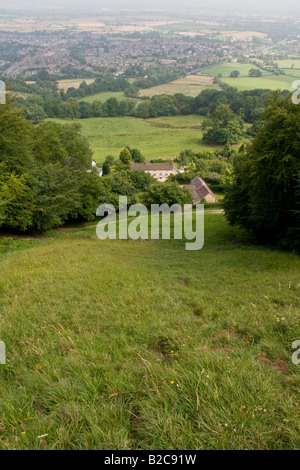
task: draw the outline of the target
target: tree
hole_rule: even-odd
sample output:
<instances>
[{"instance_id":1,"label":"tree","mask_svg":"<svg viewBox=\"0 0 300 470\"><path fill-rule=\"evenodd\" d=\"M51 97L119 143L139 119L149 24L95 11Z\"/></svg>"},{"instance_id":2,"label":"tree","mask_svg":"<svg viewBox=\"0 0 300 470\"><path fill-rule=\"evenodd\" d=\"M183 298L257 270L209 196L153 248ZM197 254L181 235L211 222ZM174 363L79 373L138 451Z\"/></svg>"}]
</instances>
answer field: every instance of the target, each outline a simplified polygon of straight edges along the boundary
<instances>
[{"instance_id":1,"label":"tree","mask_svg":"<svg viewBox=\"0 0 300 470\"><path fill-rule=\"evenodd\" d=\"M105 161L102 166L102 168L103 176L108 175L110 172L110 167L107 161Z\"/></svg>"},{"instance_id":2,"label":"tree","mask_svg":"<svg viewBox=\"0 0 300 470\"><path fill-rule=\"evenodd\" d=\"M119 172L112 172L104 178L99 178L103 183L108 194L109 194L109 198L104 202L112 202L115 206L118 205L119 194L120 195L128 196L128 203L132 204L136 203L136 190L134 186L130 180L128 176L128 171L124 170Z\"/></svg>"},{"instance_id":3,"label":"tree","mask_svg":"<svg viewBox=\"0 0 300 470\"><path fill-rule=\"evenodd\" d=\"M237 78L240 74L241 73L237 70L235 70L230 73L230 78Z\"/></svg>"},{"instance_id":4,"label":"tree","mask_svg":"<svg viewBox=\"0 0 300 470\"><path fill-rule=\"evenodd\" d=\"M101 101L97 100L94 100L91 106L91 110L93 117L100 117L102 114L102 105Z\"/></svg>"},{"instance_id":5,"label":"tree","mask_svg":"<svg viewBox=\"0 0 300 470\"><path fill-rule=\"evenodd\" d=\"M142 101L138 106L135 113L137 117L145 119L149 118L150 116L151 101L149 100L144 100L146 101Z\"/></svg>"},{"instance_id":6,"label":"tree","mask_svg":"<svg viewBox=\"0 0 300 470\"><path fill-rule=\"evenodd\" d=\"M53 122L47 122L35 126L23 117L21 110L14 108L12 99L8 95L7 104L0 107L0 124L1 128L0 139L0 227L10 231L45 230L63 223L72 216L83 213L83 200L81 196L81 176L92 177L87 171L91 157L91 151L85 138L80 135L80 127L76 124L63 126ZM93 207L96 212L97 198ZM93 196L92 188L90 193L90 200ZM88 188L86 194L88 199Z\"/></svg>"},{"instance_id":7,"label":"tree","mask_svg":"<svg viewBox=\"0 0 300 470\"><path fill-rule=\"evenodd\" d=\"M10 173L14 172L15 174L20 175L31 170L34 166L34 157L32 153L32 139L31 134L33 127L32 123L24 118L21 110L14 107L14 100L9 94L7 97L6 104L0 106L0 164L3 163L3 168Z\"/></svg>"},{"instance_id":8,"label":"tree","mask_svg":"<svg viewBox=\"0 0 300 470\"><path fill-rule=\"evenodd\" d=\"M203 140L206 142L215 142L220 144L224 144L231 143L229 144L237 143L243 136L243 121L240 116L236 115L230 108L228 104L220 104L213 113L209 114L208 118L203 121L202 128L206 131L203 136Z\"/></svg>"},{"instance_id":9,"label":"tree","mask_svg":"<svg viewBox=\"0 0 300 470\"><path fill-rule=\"evenodd\" d=\"M261 77L262 75L262 71L259 69L250 69L248 74L250 78L251 77Z\"/></svg>"},{"instance_id":10,"label":"tree","mask_svg":"<svg viewBox=\"0 0 300 470\"><path fill-rule=\"evenodd\" d=\"M119 106L118 113L120 116L130 115L134 109L135 105L135 102L127 99L128 100L123 100L119 102Z\"/></svg>"},{"instance_id":11,"label":"tree","mask_svg":"<svg viewBox=\"0 0 300 470\"><path fill-rule=\"evenodd\" d=\"M46 118L47 117L42 106L37 105L33 105L29 107L24 109L24 117L29 120L30 120L35 124L37 124L44 121Z\"/></svg>"},{"instance_id":12,"label":"tree","mask_svg":"<svg viewBox=\"0 0 300 470\"><path fill-rule=\"evenodd\" d=\"M131 153L129 149L125 147L125 149L124 147L120 153L119 158L121 162L125 165L129 165L129 163L132 159L132 157Z\"/></svg>"},{"instance_id":13,"label":"tree","mask_svg":"<svg viewBox=\"0 0 300 470\"><path fill-rule=\"evenodd\" d=\"M102 110L103 114L109 117L113 117L118 116L119 112L119 103L117 99L113 97L111 98L109 98L102 106Z\"/></svg>"},{"instance_id":14,"label":"tree","mask_svg":"<svg viewBox=\"0 0 300 470\"><path fill-rule=\"evenodd\" d=\"M37 74L38 79L44 81L49 81L50 77L50 76L49 72L45 69L41 69Z\"/></svg>"},{"instance_id":15,"label":"tree","mask_svg":"<svg viewBox=\"0 0 300 470\"><path fill-rule=\"evenodd\" d=\"M80 111L80 118L82 119L86 119L91 117L92 115L92 107L90 103L84 101L80 101L79 103Z\"/></svg>"},{"instance_id":16,"label":"tree","mask_svg":"<svg viewBox=\"0 0 300 470\"><path fill-rule=\"evenodd\" d=\"M81 220L93 221L96 217L96 212L99 205L105 203L109 203L111 202L109 193L103 182L104 178L100 178L96 172L89 173L84 170L77 175L77 180L78 188L77 192L79 199L78 203L71 213L72 220Z\"/></svg>"},{"instance_id":17,"label":"tree","mask_svg":"<svg viewBox=\"0 0 300 470\"><path fill-rule=\"evenodd\" d=\"M178 114L178 110L175 105L175 103L173 97L166 95L160 95L151 100L150 109L150 113L151 117L168 116L170 116Z\"/></svg>"},{"instance_id":18,"label":"tree","mask_svg":"<svg viewBox=\"0 0 300 470\"><path fill-rule=\"evenodd\" d=\"M92 157L92 153L87 140L80 132L81 129L80 124L75 123L66 125L64 126L54 122L45 122L34 128L33 135L33 148L37 159L45 164L49 162L54 163L58 162L62 165L67 165L76 170L85 170L90 167L90 162Z\"/></svg>"},{"instance_id":19,"label":"tree","mask_svg":"<svg viewBox=\"0 0 300 470\"><path fill-rule=\"evenodd\" d=\"M139 150L135 148L131 149L130 147L127 147L130 152L132 156L132 160L136 163L142 163L146 160L145 159L140 151L141 150Z\"/></svg>"},{"instance_id":20,"label":"tree","mask_svg":"<svg viewBox=\"0 0 300 470\"><path fill-rule=\"evenodd\" d=\"M138 96L138 90L139 92L138 88L134 87L135 86L131 86L129 87L124 90L124 94L126 97L130 97L135 98Z\"/></svg>"},{"instance_id":21,"label":"tree","mask_svg":"<svg viewBox=\"0 0 300 470\"><path fill-rule=\"evenodd\" d=\"M226 216L231 224L245 227L256 240L262 243L269 243L280 247L300 250L299 220L296 215L299 210L299 196L298 181L300 170L300 106L293 104L290 97L283 99L278 92L274 92L268 101L263 115L262 124L258 130L253 142L244 152L238 153L234 160L234 183L226 195L224 204Z\"/></svg>"},{"instance_id":22,"label":"tree","mask_svg":"<svg viewBox=\"0 0 300 470\"><path fill-rule=\"evenodd\" d=\"M14 173L9 173L5 168L5 164L0 164L0 227L3 226L13 230L17 229L24 231L32 227L34 212L36 208L34 202L34 192L30 186L28 174L19 176Z\"/></svg>"},{"instance_id":23,"label":"tree","mask_svg":"<svg viewBox=\"0 0 300 470\"><path fill-rule=\"evenodd\" d=\"M195 108L200 115L206 115L214 110L216 106L215 107L214 103L218 103L219 105L222 101L223 102L227 100L224 100L224 92L220 91L215 88L208 88L204 90L195 98ZM211 106L213 103L213 107Z\"/></svg>"},{"instance_id":24,"label":"tree","mask_svg":"<svg viewBox=\"0 0 300 470\"><path fill-rule=\"evenodd\" d=\"M115 159L116 158L111 155L108 155L105 160L110 167L114 165L116 163Z\"/></svg>"},{"instance_id":25,"label":"tree","mask_svg":"<svg viewBox=\"0 0 300 470\"><path fill-rule=\"evenodd\" d=\"M192 196L189 190L180 187L177 182L166 182L162 183L160 182L156 182L152 185L151 185L147 192L145 192L142 198L142 202L149 207L153 204L167 204L170 206L174 204L178 204L182 205L192 203Z\"/></svg>"},{"instance_id":26,"label":"tree","mask_svg":"<svg viewBox=\"0 0 300 470\"><path fill-rule=\"evenodd\" d=\"M78 208L80 199L78 180L78 176L71 168L66 166L62 167L57 163L55 164L49 164L43 167L36 176L36 180L37 184L35 190L35 208L33 218L33 227L38 230L46 230L56 226L62 225L66 221L71 212Z\"/></svg>"},{"instance_id":27,"label":"tree","mask_svg":"<svg viewBox=\"0 0 300 470\"><path fill-rule=\"evenodd\" d=\"M79 103L77 99L70 97L65 105L65 108L67 116L68 117L72 119L72 120L80 118L80 108Z\"/></svg>"},{"instance_id":28,"label":"tree","mask_svg":"<svg viewBox=\"0 0 300 470\"><path fill-rule=\"evenodd\" d=\"M220 180L221 184L225 185L229 185L233 184L234 178L234 171L233 169L228 167L229 168L226 168L222 175Z\"/></svg>"},{"instance_id":29,"label":"tree","mask_svg":"<svg viewBox=\"0 0 300 470\"><path fill-rule=\"evenodd\" d=\"M230 159L235 153L234 148L233 150L231 146L228 142L224 147L221 153L222 156L228 159Z\"/></svg>"},{"instance_id":30,"label":"tree","mask_svg":"<svg viewBox=\"0 0 300 470\"><path fill-rule=\"evenodd\" d=\"M145 172L136 170L137 171L131 170L127 172L127 177L130 182L133 186L137 192L144 191L152 184L156 181L152 176Z\"/></svg>"},{"instance_id":31,"label":"tree","mask_svg":"<svg viewBox=\"0 0 300 470\"><path fill-rule=\"evenodd\" d=\"M181 93L176 93L173 97L175 104L176 107L179 113L179 114L186 115L194 113L196 111L195 104L195 100L193 97L189 96L185 96L185 95Z\"/></svg>"}]
</instances>

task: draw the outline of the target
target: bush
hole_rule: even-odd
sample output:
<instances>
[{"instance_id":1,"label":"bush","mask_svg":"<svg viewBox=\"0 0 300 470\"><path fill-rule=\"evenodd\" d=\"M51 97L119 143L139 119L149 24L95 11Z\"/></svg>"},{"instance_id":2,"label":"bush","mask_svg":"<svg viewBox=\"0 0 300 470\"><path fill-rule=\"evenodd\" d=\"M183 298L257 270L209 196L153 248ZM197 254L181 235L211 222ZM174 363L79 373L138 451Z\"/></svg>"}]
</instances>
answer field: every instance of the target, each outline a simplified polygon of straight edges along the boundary
<instances>
[{"instance_id":1,"label":"bush","mask_svg":"<svg viewBox=\"0 0 300 470\"><path fill-rule=\"evenodd\" d=\"M142 197L142 201L145 205L149 207L153 204L166 204L170 206L174 204L178 204L182 205L192 203L192 196L190 192L186 188L182 188L175 182L167 182L163 183L157 182L150 186L147 192L144 193Z\"/></svg>"}]
</instances>

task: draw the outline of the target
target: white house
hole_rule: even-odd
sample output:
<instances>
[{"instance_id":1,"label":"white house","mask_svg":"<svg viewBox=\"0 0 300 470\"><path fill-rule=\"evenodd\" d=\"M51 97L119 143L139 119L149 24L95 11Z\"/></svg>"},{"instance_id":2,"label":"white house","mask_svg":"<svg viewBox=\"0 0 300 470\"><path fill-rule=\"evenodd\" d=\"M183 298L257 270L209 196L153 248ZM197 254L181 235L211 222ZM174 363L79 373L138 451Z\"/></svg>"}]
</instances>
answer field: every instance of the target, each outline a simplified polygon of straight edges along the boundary
<instances>
[{"instance_id":1,"label":"white house","mask_svg":"<svg viewBox=\"0 0 300 470\"><path fill-rule=\"evenodd\" d=\"M130 166L130 170L144 171L144 172L149 174L159 181L162 182L166 181L171 174L177 174L178 170L173 164L173 162L166 162L164 163L132 163Z\"/></svg>"},{"instance_id":2,"label":"white house","mask_svg":"<svg viewBox=\"0 0 300 470\"><path fill-rule=\"evenodd\" d=\"M102 177L103 173L103 171L102 167L97 167L97 164L95 160L93 159L92 158L91 165L94 168L96 168L97 174L100 176L98 177ZM92 169L88 169L87 172L90 173L92 172Z\"/></svg>"}]
</instances>

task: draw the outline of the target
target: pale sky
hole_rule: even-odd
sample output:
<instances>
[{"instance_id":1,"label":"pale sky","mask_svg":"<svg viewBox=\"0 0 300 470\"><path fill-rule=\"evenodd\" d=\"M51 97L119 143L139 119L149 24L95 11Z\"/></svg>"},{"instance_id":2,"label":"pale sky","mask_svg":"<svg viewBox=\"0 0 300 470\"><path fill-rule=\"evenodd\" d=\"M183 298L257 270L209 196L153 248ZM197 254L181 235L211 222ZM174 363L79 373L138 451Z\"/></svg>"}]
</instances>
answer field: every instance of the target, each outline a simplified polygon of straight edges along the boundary
<instances>
[{"instance_id":1,"label":"pale sky","mask_svg":"<svg viewBox=\"0 0 300 470\"><path fill-rule=\"evenodd\" d=\"M165 9L171 12L183 11L192 13L194 11L226 11L230 12L271 15L292 16L299 17L300 13L300 4L299 0L251 0L250 2L238 0L141 0L1 0L0 9L5 8L20 8L32 11L33 7L40 9L46 9L53 8L59 10L63 9L71 11L80 10L87 12L102 8L129 9L149 10L156 9Z\"/></svg>"}]
</instances>

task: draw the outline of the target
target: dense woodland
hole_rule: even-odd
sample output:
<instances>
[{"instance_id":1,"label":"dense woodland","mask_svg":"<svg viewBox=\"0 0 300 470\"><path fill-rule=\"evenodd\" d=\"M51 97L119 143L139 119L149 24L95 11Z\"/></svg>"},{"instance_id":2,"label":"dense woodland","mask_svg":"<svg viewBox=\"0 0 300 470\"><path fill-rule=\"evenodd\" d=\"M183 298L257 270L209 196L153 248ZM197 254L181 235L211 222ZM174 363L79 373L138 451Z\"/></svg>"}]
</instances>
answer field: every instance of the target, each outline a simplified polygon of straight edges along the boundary
<instances>
[{"instance_id":1,"label":"dense woodland","mask_svg":"<svg viewBox=\"0 0 300 470\"><path fill-rule=\"evenodd\" d=\"M276 92L271 96L266 105L261 123L252 143L234 158L234 180L226 196L224 205L227 218L232 224L242 226L260 243L271 244L287 249L293 249L300 250L300 106L293 103L290 97L284 99Z\"/></svg>"}]
</instances>

